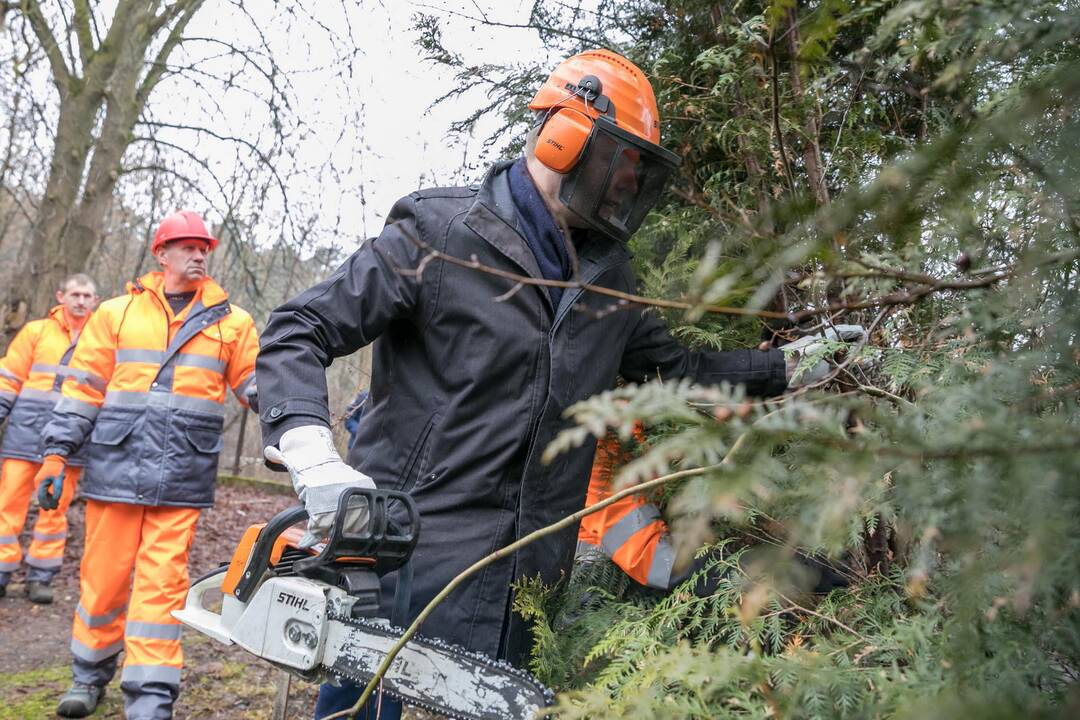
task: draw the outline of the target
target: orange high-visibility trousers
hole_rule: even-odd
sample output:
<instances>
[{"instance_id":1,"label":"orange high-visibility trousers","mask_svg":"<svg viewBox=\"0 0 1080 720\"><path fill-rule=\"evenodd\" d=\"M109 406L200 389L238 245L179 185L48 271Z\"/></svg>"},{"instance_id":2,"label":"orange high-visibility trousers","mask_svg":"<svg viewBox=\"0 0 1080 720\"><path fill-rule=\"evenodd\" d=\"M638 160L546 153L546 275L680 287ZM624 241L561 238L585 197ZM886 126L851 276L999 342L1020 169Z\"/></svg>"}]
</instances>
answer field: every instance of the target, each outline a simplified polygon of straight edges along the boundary
<instances>
[{"instance_id":1,"label":"orange high-visibility trousers","mask_svg":"<svg viewBox=\"0 0 1080 720\"><path fill-rule=\"evenodd\" d=\"M37 493L34 478L40 467L40 463L14 458L6 458L0 472L0 573L10 573L17 569L24 557L18 536L22 532L31 499ZM65 470L63 490L57 510L40 510L32 531L32 538L25 557L28 569L27 580L49 582L61 568L68 529L66 515L81 474L81 468L68 466Z\"/></svg>"},{"instance_id":2,"label":"orange high-visibility trousers","mask_svg":"<svg viewBox=\"0 0 1080 720\"><path fill-rule=\"evenodd\" d=\"M183 656L180 641L180 625L170 612L182 608L189 585L187 562L200 510L196 508L144 506L88 500L86 511L86 541L80 576L80 600L75 613L71 645L74 681L99 686L107 684L114 675L120 650L126 651L121 681L128 718L169 718L179 689Z\"/></svg>"}]
</instances>

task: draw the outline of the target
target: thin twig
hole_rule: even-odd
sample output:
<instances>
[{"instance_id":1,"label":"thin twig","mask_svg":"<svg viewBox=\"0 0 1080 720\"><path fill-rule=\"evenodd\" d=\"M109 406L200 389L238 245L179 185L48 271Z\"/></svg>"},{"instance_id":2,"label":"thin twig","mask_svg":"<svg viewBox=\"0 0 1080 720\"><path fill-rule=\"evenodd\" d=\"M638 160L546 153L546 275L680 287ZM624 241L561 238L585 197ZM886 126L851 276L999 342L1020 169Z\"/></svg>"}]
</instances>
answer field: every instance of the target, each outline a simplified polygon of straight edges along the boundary
<instances>
[{"instance_id":1,"label":"thin twig","mask_svg":"<svg viewBox=\"0 0 1080 720\"><path fill-rule=\"evenodd\" d=\"M778 596L788 603L792 608L836 625L868 644L871 644L867 638L849 626L840 621L799 605L779 591L776 591Z\"/></svg>"}]
</instances>

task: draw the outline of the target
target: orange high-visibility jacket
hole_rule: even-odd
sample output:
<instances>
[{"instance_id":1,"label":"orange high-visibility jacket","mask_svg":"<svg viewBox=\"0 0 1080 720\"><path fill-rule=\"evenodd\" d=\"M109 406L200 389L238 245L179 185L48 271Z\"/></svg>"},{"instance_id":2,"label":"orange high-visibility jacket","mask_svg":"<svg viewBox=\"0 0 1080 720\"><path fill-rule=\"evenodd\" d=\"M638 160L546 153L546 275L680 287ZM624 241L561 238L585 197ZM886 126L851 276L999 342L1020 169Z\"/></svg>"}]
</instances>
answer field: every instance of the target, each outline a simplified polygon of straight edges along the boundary
<instances>
[{"instance_id":1,"label":"orange high-visibility jacket","mask_svg":"<svg viewBox=\"0 0 1080 720\"><path fill-rule=\"evenodd\" d=\"M579 530L579 543L598 547L635 581L651 587L669 589L673 580L672 572L675 556L666 525L657 506L644 494L633 494L601 510L583 518ZM631 459L631 454L623 448L616 433L610 433L598 441L586 499L586 508L612 495L612 481L619 468ZM635 441L645 443L643 427L638 422L633 430Z\"/></svg>"},{"instance_id":2,"label":"orange high-visibility jacket","mask_svg":"<svg viewBox=\"0 0 1080 720\"><path fill-rule=\"evenodd\" d=\"M164 296L162 273L153 272L128 285L128 294L104 301L85 327L70 364L86 376L66 379L62 395L43 434L43 452L67 455L86 441L87 463L81 493L91 499L146 505L206 507L212 505L227 389L231 388L243 404L246 390L254 383L254 365L259 342L252 318L247 312L230 304L224 290L208 277L203 281L190 305L175 316Z\"/></svg>"},{"instance_id":3,"label":"orange high-visibility jacket","mask_svg":"<svg viewBox=\"0 0 1080 720\"><path fill-rule=\"evenodd\" d=\"M36 462L41 462L40 443L42 430L53 407L60 398L60 389L65 377L78 375L91 382L88 377L68 366L79 332L70 326L63 305L51 309L47 317L26 323L10 344L6 356L0 360L0 422L6 415L8 424L0 451L0 457L21 459ZM68 459L71 465L82 465L82 455L74 455Z\"/></svg>"}]
</instances>

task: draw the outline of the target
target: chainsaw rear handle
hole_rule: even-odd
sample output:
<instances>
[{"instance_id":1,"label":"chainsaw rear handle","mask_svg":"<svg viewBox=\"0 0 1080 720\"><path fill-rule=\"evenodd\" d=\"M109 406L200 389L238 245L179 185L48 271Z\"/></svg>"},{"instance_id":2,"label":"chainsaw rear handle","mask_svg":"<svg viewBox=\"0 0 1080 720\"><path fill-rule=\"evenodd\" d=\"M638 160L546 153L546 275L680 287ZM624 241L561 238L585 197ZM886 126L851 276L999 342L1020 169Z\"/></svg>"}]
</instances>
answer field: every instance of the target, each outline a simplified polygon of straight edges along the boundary
<instances>
[{"instance_id":1,"label":"chainsaw rear handle","mask_svg":"<svg viewBox=\"0 0 1080 720\"><path fill-rule=\"evenodd\" d=\"M330 534L321 552L312 557L297 561L294 566L298 573L305 575L314 574L340 560L349 559L370 558L373 562L373 568L379 576L401 567L409 558L418 540L419 528L419 515L412 497L402 492L372 488L351 487L342 492ZM246 564L244 573L232 594L245 604L253 595L270 563L275 543L284 531L307 518L308 514L304 506L294 506L275 515L261 530ZM361 532L352 532L345 529L346 510L355 498L364 498L369 510L368 522ZM393 501L398 501L405 507L408 524L403 526L390 517L389 508Z\"/></svg>"}]
</instances>

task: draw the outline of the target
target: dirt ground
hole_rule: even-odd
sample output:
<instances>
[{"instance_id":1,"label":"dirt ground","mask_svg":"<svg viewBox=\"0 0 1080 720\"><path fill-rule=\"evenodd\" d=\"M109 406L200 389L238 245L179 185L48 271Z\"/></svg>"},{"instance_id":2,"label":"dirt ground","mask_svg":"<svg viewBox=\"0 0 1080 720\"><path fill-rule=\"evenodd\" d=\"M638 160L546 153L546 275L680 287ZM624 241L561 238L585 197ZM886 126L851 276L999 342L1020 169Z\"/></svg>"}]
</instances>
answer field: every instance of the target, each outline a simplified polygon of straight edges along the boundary
<instances>
[{"instance_id":1,"label":"dirt ground","mask_svg":"<svg viewBox=\"0 0 1080 720\"><path fill-rule=\"evenodd\" d=\"M6 597L0 600L0 720L32 720L56 717L53 712L57 698L70 685L69 650L71 621L78 598L78 565L82 550L84 504L77 499L69 511L70 530L64 568L55 581L56 602L48 606L33 605L25 597L21 570L13 578ZM235 647L225 647L207 637L186 628L182 640L185 657L181 694L174 711L176 720L219 720L243 718L270 718L275 696L287 675ZM269 519L273 514L297 502L291 493L271 493L262 488L224 485L218 489L215 507L202 514L191 554L189 570L193 579L227 561L240 536L249 525ZM289 686L287 718L311 719L316 687L293 677ZM122 702L118 674L94 718L122 718ZM405 717L413 720L434 719L422 713L407 711ZM23 535L25 548L29 533Z\"/></svg>"}]
</instances>

